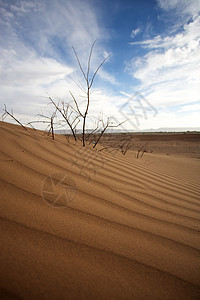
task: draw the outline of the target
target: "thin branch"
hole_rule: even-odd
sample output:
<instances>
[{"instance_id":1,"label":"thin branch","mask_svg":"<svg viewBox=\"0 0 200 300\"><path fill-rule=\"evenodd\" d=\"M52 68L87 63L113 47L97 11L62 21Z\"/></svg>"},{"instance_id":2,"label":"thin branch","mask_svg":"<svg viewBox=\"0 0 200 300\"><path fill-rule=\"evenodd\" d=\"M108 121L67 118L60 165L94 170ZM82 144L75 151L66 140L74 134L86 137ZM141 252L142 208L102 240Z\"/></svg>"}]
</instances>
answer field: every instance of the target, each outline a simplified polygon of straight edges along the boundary
<instances>
[{"instance_id":1,"label":"thin branch","mask_svg":"<svg viewBox=\"0 0 200 300\"><path fill-rule=\"evenodd\" d=\"M86 90L80 85L82 84L77 83L74 79L70 77L70 78L78 87L80 89L85 93L86 93Z\"/></svg>"},{"instance_id":2,"label":"thin branch","mask_svg":"<svg viewBox=\"0 0 200 300\"><path fill-rule=\"evenodd\" d=\"M44 118L47 119L48 119L48 121L46 120L42 120L32 121L27 124L30 125L34 128L32 125L34 123L38 123L49 124L46 129L49 127L50 127L48 132L48 136L51 132L51 134L53 141L55 137L54 134L54 119L56 116L56 110L52 115L51 117L46 116L42 114L39 114L39 116Z\"/></svg>"},{"instance_id":3,"label":"thin branch","mask_svg":"<svg viewBox=\"0 0 200 300\"><path fill-rule=\"evenodd\" d=\"M100 134L98 138L93 147L94 149L99 142L102 136L105 132L107 129L107 128L111 128L118 127L123 123L125 122L125 121L115 125L109 125L112 123L109 123L109 118L107 119L107 123L105 126L102 119L101 121L103 125L103 129Z\"/></svg>"},{"instance_id":4,"label":"thin branch","mask_svg":"<svg viewBox=\"0 0 200 300\"><path fill-rule=\"evenodd\" d=\"M80 121L79 116L78 116L76 117L75 118L71 124L72 126L74 124L77 119L78 119L77 123L76 124L73 128L74 130Z\"/></svg>"},{"instance_id":5,"label":"thin branch","mask_svg":"<svg viewBox=\"0 0 200 300\"><path fill-rule=\"evenodd\" d=\"M49 97L49 98L51 102L60 113L66 121L70 128L72 132L74 138L76 142L77 140L77 138L73 128L68 118L65 114L66 113L63 113L62 109L55 103L51 97Z\"/></svg>"},{"instance_id":6,"label":"thin branch","mask_svg":"<svg viewBox=\"0 0 200 300\"><path fill-rule=\"evenodd\" d=\"M12 108L11 110L11 114L9 111L8 112L6 106L4 103L4 109L5 113L1 116L3 117L7 115L9 115L11 117L19 124L26 130L28 129L18 120L18 119L14 117Z\"/></svg>"},{"instance_id":7,"label":"thin branch","mask_svg":"<svg viewBox=\"0 0 200 300\"><path fill-rule=\"evenodd\" d=\"M75 54L79 67L86 81L87 81L87 78L81 64L79 58L75 49L74 48L73 46L72 48Z\"/></svg>"},{"instance_id":8,"label":"thin branch","mask_svg":"<svg viewBox=\"0 0 200 300\"><path fill-rule=\"evenodd\" d=\"M97 124L97 127L89 133L86 140L88 141L91 135L95 133L98 129L99 128ZM88 144L91 144L92 140L91 142Z\"/></svg>"},{"instance_id":9,"label":"thin branch","mask_svg":"<svg viewBox=\"0 0 200 300\"><path fill-rule=\"evenodd\" d=\"M27 123L27 125L30 125L32 129L34 129L36 131L35 127L31 124L29 123L31 122Z\"/></svg>"},{"instance_id":10,"label":"thin branch","mask_svg":"<svg viewBox=\"0 0 200 300\"><path fill-rule=\"evenodd\" d=\"M146 144L144 145L138 149L138 151L136 157L138 159L141 151L143 150L143 151L140 157L142 158L143 155L145 150L145 146L148 144Z\"/></svg>"},{"instance_id":11,"label":"thin branch","mask_svg":"<svg viewBox=\"0 0 200 300\"><path fill-rule=\"evenodd\" d=\"M71 95L75 103L77 110L81 117L83 117L83 116L79 109L78 104L74 96L70 90L69 92Z\"/></svg>"},{"instance_id":12,"label":"thin branch","mask_svg":"<svg viewBox=\"0 0 200 300\"><path fill-rule=\"evenodd\" d=\"M51 121L51 126L50 130L52 135L52 139L54 140L54 125L53 120L54 122L55 113L53 116L52 114Z\"/></svg>"},{"instance_id":13,"label":"thin branch","mask_svg":"<svg viewBox=\"0 0 200 300\"><path fill-rule=\"evenodd\" d=\"M90 67L90 63L93 50L94 46L96 42L96 40L95 40L92 45L89 56L88 62L87 77L87 81L89 84L89 79Z\"/></svg>"},{"instance_id":14,"label":"thin branch","mask_svg":"<svg viewBox=\"0 0 200 300\"><path fill-rule=\"evenodd\" d=\"M123 155L125 155L128 150L132 147L131 141L129 139L128 143L124 142L121 146L120 144L119 146Z\"/></svg>"},{"instance_id":15,"label":"thin branch","mask_svg":"<svg viewBox=\"0 0 200 300\"><path fill-rule=\"evenodd\" d=\"M105 62L110 56L110 55L104 59L100 65L98 66L91 79L92 80L89 79L91 66L91 60L94 47L96 41L94 41L91 47L89 55L87 68L87 72L84 72L84 71L77 53L73 46L72 47L80 69L82 73L87 87L87 92L86 90L87 96L87 104L85 110L86 111L82 114L80 110L77 102L75 98L71 92L70 93L73 99L76 106L76 108L79 114L83 119L82 134L82 142L84 147L85 145L85 137L86 119L88 114L90 102L90 90L93 84L95 77L99 70Z\"/></svg>"},{"instance_id":16,"label":"thin branch","mask_svg":"<svg viewBox=\"0 0 200 300\"><path fill-rule=\"evenodd\" d=\"M89 88L91 88L95 77L99 70L105 62L111 55L108 55L102 62L98 67L95 72L92 78L91 82L89 86Z\"/></svg>"},{"instance_id":17,"label":"thin branch","mask_svg":"<svg viewBox=\"0 0 200 300\"><path fill-rule=\"evenodd\" d=\"M45 123L49 124L51 122L47 121L37 120L39 121L32 121L27 123L27 125L30 125L34 123Z\"/></svg>"}]
</instances>

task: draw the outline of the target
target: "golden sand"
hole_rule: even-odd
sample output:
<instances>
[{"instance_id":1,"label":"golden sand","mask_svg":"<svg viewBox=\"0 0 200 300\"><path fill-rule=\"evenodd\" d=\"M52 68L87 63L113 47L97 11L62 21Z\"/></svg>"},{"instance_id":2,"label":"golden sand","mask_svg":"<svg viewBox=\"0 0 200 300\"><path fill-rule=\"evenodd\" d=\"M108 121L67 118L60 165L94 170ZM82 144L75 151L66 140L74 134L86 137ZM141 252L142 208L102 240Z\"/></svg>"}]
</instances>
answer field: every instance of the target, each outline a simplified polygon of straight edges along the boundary
<instances>
[{"instance_id":1,"label":"golden sand","mask_svg":"<svg viewBox=\"0 0 200 300\"><path fill-rule=\"evenodd\" d=\"M0 122L0 232L1 236L0 259L0 299L13 299L18 297L24 299L200 299L200 160L196 158L145 153L142 159L136 159L134 153L130 151L125 156L120 153L99 152L88 145L85 150L79 143L67 142L65 136L57 136L54 142L42 132L29 129L25 131L22 127Z\"/></svg>"}]
</instances>

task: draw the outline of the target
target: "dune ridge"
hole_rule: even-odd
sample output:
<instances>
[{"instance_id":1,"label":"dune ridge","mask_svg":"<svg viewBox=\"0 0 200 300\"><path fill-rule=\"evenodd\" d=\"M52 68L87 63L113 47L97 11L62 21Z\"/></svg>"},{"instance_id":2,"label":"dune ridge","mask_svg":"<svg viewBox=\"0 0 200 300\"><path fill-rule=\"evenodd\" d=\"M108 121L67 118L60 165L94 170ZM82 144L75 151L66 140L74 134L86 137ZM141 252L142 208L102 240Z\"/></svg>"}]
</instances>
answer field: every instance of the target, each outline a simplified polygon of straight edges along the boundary
<instances>
[{"instance_id":1,"label":"dune ridge","mask_svg":"<svg viewBox=\"0 0 200 300\"><path fill-rule=\"evenodd\" d=\"M144 157L139 160L135 159L134 153L130 152L125 156L119 153L112 154L105 151L98 152L90 147L83 149L79 143L67 142L64 136L57 136L54 142L42 132L30 129L26 131L16 125L0 122L0 151L1 173L0 178L1 198L1 212L0 217L1 229L1 265L0 296L34 299L38 297L45 299L94 299L142 299L150 297L154 299L198 299L200 295L200 183L200 161L194 158L170 157L145 153ZM55 194L51 192L52 177L56 188L56 195L61 195L60 202L61 207L56 207L54 202ZM69 206L63 194L63 189L73 198ZM59 183L61 174L65 174L66 178L61 187ZM68 189L72 183L73 189Z\"/></svg>"}]
</instances>

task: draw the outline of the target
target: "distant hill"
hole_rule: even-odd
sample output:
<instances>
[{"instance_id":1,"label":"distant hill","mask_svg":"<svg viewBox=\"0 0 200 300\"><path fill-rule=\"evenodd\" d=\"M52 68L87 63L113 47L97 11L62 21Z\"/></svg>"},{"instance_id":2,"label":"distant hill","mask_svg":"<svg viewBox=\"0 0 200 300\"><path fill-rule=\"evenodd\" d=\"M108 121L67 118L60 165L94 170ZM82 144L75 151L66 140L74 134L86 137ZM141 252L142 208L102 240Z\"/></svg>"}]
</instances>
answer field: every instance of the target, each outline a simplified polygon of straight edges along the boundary
<instances>
[{"instance_id":1,"label":"distant hill","mask_svg":"<svg viewBox=\"0 0 200 300\"><path fill-rule=\"evenodd\" d=\"M168 127L160 127L162 128L154 129L145 129L137 131L138 130L129 130L125 131L124 129L116 129L110 128L106 130L106 133L111 133L116 132L114 133L131 132L200 132L200 127L176 127L172 128ZM62 129L64 130L55 130L55 133L60 134L70 134L71 132L70 130L66 130ZM77 130L77 134L81 134L83 130L79 129ZM87 130L87 132L91 132L93 130L91 129L89 130Z\"/></svg>"}]
</instances>

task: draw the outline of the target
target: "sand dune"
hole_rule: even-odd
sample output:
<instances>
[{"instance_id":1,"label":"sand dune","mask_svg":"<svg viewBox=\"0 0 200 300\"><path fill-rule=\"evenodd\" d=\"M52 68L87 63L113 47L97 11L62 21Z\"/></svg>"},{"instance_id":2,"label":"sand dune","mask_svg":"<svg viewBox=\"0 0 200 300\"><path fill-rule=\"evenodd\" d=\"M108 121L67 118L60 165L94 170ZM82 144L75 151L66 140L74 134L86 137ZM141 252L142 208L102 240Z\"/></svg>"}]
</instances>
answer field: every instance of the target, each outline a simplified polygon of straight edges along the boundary
<instances>
[{"instance_id":1,"label":"sand dune","mask_svg":"<svg viewBox=\"0 0 200 300\"><path fill-rule=\"evenodd\" d=\"M1 247L0 252L1 275L0 280L0 298L5 299L120 299L200 299L200 160L196 158L145 153L142 159L136 159L134 153L130 151L125 156L119 153L94 150L88 145L85 150L79 143L68 142L64 136L57 136L54 142L42 132L29 129L25 131L22 127L0 122L0 161L1 165L0 180L0 205L1 209L0 218Z\"/></svg>"}]
</instances>

